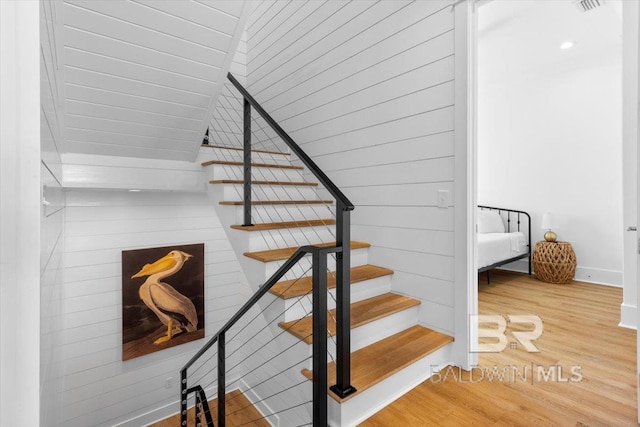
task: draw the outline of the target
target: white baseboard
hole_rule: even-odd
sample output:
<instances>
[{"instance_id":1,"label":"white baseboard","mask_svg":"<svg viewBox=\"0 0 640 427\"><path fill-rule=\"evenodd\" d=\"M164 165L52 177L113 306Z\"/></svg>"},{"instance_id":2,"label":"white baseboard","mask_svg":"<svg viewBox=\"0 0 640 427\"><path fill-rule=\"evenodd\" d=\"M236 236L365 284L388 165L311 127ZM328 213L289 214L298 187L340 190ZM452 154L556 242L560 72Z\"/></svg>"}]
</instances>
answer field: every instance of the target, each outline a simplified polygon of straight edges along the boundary
<instances>
[{"instance_id":1,"label":"white baseboard","mask_svg":"<svg viewBox=\"0 0 640 427\"><path fill-rule=\"evenodd\" d=\"M623 279L623 275L622 271L599 269L577 266L575 274L574 280L590 283L616 287L622 287ZM519 260L500 267L501 269L525 273L528 273L528 264L527 260Z\"/></svg>"},{"instance_id":2,"label":"white baseboard","mask_svg":"<svg viewBox=\"0 0 640 427\"><path fill-rule=\"evenodd\" d=\"M280 427L280 420L278 415L273 413L277 412L270 408L260 396L255 393L254 389L247 384L244 379L240 379L240 389L246 397L260 413L272 426L276 427Z\"/></svg>"},{"instance_id":3,"label":"white baseboard","mask_svg":"<svg viewBox=\"0 0 640 427\"><path fill-rule=\"evenodd\" d=\"M113 425L113 427L131 427L148 426L163 420L179 413L180 409L179 399L154 409ZM217 397L217 389L212 386L204 390L207 397L207 401ZM237 377L232 380L227 380L227 393L239 388L237 386L233 388L229 388L230 385L235 383L238 381ZM190 401L193 402L193 397Z\"/></svg>"},{"instance_id":4,"label":"white baseboard","mask_svg":"<svg viewBox=\"0 0 640 427\"><path fill-rule=\"evenodd\" d=\"M575 280L597 284L616 287L622 287L623 279L623 275L622 271L618 271L601 269L596 269L578 266L576 269Z\"/></svg>"},{"instance_id":5,"label":"white baseboard","mask_svg":"<svg viewBox=\"0 0 640 427\"><path fill-rule=\"evenodd\" d=\"M621 318L619 326L627 328L637 330L637 307L622 303L621 306Z\"/></svg>"}]
</instances>

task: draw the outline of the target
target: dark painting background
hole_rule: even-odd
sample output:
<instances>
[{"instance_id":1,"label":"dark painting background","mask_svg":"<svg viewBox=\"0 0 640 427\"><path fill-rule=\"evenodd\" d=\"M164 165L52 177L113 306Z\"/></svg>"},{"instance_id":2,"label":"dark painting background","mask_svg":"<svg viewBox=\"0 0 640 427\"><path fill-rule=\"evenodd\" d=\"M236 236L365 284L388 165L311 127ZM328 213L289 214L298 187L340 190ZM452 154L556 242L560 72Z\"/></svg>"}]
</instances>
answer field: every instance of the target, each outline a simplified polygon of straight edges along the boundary
<instances>
[{"instance_id":1,"label":"dark painting background","mask_svg":"<svg viewBox=\"0 0 640 427\"><path fill-rule=\"evenodd\" d=\"M122 262L123 360L129 359L204 337L204 244L191 244L122 251ZM158 345L152 344L154 340L166 334L166 327L158 318L141 300L138 293L139 288L144 282L148 276L131 279L144 265L152 263L168 254L171 250L179 250L194 256L185 262L181 270L173 275L161 280L173 287L192 301L198 314L198 320L197 331L176 336L167 342Z\"/></svg>"}]
</instances>

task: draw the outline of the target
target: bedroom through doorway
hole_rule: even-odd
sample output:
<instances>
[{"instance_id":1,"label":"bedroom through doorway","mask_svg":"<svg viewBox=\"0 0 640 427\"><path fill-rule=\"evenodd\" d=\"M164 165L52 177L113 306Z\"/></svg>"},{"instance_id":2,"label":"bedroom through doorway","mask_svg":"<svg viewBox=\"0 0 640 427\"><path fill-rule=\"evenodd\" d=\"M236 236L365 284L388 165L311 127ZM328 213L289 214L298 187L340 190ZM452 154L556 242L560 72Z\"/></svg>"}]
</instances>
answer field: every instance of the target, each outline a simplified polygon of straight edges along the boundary
<instances>
[{"instance_id":1,"label":"bedroom through doorway","mask_svg":"<svg viewBox=\"0 0 640 427\"><path fill-rule=\"evenodd\" d=\"M482 2L478 9L477 72L477 204L528 212L531 218L531 251L544 234L543 218L549 219L545 225L557 233L557 240L567 242L577 256L574 280L623 287L624 229L632 224L623 223L622 65L622 1L600 1L601 6L585 11L580 3L572 0L550 1L493 1ZM478 248L477 261L518 255L524 241L512 238L500 254L484 253ZM524 258L500 268L528 272L528 260ZM488 282L483 272L478 279L479 292ZM479 233L484 227L479 218ZM523 224L523 232L527 235L527 226Z\"/></svg>"}]
</instances>

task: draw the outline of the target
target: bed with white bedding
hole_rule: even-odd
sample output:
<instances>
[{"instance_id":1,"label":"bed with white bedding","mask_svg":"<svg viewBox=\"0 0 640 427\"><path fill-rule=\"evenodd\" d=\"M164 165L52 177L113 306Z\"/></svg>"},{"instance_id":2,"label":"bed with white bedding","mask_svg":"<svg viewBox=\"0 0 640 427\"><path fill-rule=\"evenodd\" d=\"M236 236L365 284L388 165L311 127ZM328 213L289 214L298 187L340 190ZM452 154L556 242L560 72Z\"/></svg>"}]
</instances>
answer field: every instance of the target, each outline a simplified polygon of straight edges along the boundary
<instances>
[{"instance_id":1,"label":"bed with white bedding","mask_svg":"<svg viewBox=\"0 0 640 427\"><path fill-rule=\"evenodd\" d=\"M477 261L478 272L486 271L521 259L528 258L528 270L531 275L531 263L530 216L526 212L509 209L483 206L478 206L477 240L478 244Z\"/></svg>"}]
</instances>

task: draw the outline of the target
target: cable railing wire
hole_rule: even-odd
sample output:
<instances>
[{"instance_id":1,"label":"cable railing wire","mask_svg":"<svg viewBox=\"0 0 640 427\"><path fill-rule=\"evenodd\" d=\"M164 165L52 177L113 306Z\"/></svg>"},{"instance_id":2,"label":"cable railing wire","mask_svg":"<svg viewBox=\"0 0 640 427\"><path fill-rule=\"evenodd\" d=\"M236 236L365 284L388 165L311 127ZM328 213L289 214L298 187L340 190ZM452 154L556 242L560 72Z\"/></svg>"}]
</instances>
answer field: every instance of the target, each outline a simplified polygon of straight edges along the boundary
<instances>
[{"instance_id":1,"label":"cable railing wire","mask_svg":"<svg viewBox=\"0 0 640 427\"><path fill-rule=\"evenodd\" d=\"M348 294L350 237L348 212L354 208L347 198L229 73L228 78L242 94L245 106L243 120L252 120L235 133L233 127L240 128L238 121L232 118L240 113L234 107L226 107L234 96L228 97L226 87L221 98L221 115L212 118L225 137L225 141L240 140L240 135L244 134L243 148L245 153L244 164L248 165L248 150L246 129L254 122L253 133L260 136L255 146L265 148L278 147L277 141L282 140L333 197L336 201L335 213L328 204L325 209L310 200L322 200L316 188L303 192L303 188L295 186L287 187L282 191L268 191L267 186L251 185L251 181L279 181L292 184L297 177L297 169L254 167L250 176L247 168L241 178L237 169L228 166L218 169L214 178L219 174L244 183L244 197L237 186L233 186L238 200L245 200L244 225L250 225L257 220L272 223L294 221L299 217L308 220L310 216L322 219L325 210L336 219L335 234L332 227L323 227L336 242L335 246L324 247L301 246L309 244L311 238L325 241L319 227L302 227L300 222L296 222L294 227L259 233L259 238L267 248L279 247L281 243L300 247L223 327L182 369L181 404L186 415L187 378L193 381L199 375L198 382L207 382L204 388L209 389L217 383L219 401L218 410L219 421L224 425L227 382L227 373L242 372L243 376L259 377L253 373L274 362L284 373L298 366L309 358L283 367L280 358L307 338L315 335L312 345L314 377L320 375L320 381L312 381L313 400L271 413L266 417L313 402L313 424L326 425L327 356L338 366L339 389L347 392L355 390L349 385L349 377L342 375L349 370L349 364L340 372L345 362L344 349L348 349L349 298ZM298 272L287 288L293 286L312 269L313 287L312 310L308 311L309 294L303 293L270 321L266 312L276 300L261 302L263 297L276 282L293 274L293 268ZM272 351L269 347L298 323L311 315L313 320L313 331L290 345L277 344L280 351ZM299 317L287 326L280 325L282 330L270 333L268 341L261 340L262 332L295 306ZM291 201L273 209L251 208L248 190L255 195L255 200ZM307 382L304 381L280 387L279 391L263 396L258 403L284 393ZM202 374L203 366L211 365L214 357L218 360L217 379L206 380L213 374L214 367ZM256 305L260 305L260 310L247 322L237 322ZM271 158L273 164L283 164L282 159L276 160L272 150L261 150L264 154L261 159ZM329 329L328 319L335 323L339 335L337 342ZM218 157L226 160L234 157L232 151L218 150ZM336 282L336 296L326 288L329 277ZM249 327L262 318L267 322L252 329L249 337L244 336ZM251 342L259 344L245 357L239 354L240 349L252 347ZM207 352L209 357L199 361L200 365L188 375L188 369ZM313 254L311 267L302 267L309 261L299 262L306 258L304 252ZM337 317L327 307L328 298L336 303ZM328 349L327 340L336 343L336 359ZM336 262L336 272L331 271L327 262L329 255ZM259 113L259 120L249 115L251 108ZM216 342L219 352L208 351ZM345 323L347 327L346 348L344 334ZM232 380L230 385L239 382L239 377ZM210 140L218 133L212 130ZM324 354L324 363L317 357ZM255 361L257 353L263 358ZM252 386L262 387L260 382ZM227 341L226 334L232 335ZM314 193L315 199L308 197Z\"/></svg>"},{"instance_id":2,"label":"cable railing wire","mask_svg":"<svg viewBox=\"0 0 640 427\"><path fill-rule=\"evenodd\" d=\"M245 324L245 326L232 337L226 344L228 345L232 343L234 338L236 337L245 329L255 320L261 316L277 299L273 299L271 303L268 306L264 308ZM287 332L296 324L304 318L300 318L293 324L288 328L273 338L275 339L282 335L283 332ZM210 370L206 372L195 382L198 383L202 380L201 379L210 374L217 366L213 366ZM254 338L261 332L269 326L268 322L266 325L251 337L248 339ZM240 350L241 346L237 346L239 347L233 352L226 355L227 358L229 358L235 354L236 352ZM291 308L295 305L292 305L279 314L280 316L287 312ZM217 352L209 357L206 361L210 361L214 356L217 356ZM205 364L203 362L197 369L192 372L192 375ZM288 289L296 283L294 282L286 289ZM297 300L298 303L304 295ZM310 314L306 311L305 316ZM259 349L265 346L263 344ZM248 342L249 340L244 341ZM238 366L236 365L234 368Z\"/></svg>"}]
</instances>

